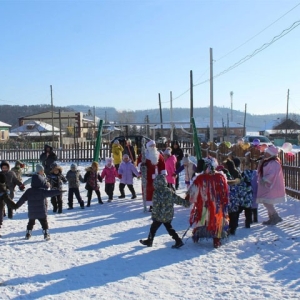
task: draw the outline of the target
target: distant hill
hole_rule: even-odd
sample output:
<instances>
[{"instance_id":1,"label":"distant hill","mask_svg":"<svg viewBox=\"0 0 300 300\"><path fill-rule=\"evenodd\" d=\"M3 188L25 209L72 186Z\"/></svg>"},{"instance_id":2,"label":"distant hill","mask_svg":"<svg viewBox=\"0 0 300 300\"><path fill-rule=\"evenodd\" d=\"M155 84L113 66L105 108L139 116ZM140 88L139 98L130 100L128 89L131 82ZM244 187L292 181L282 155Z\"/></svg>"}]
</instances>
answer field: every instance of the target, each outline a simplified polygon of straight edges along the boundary
<instances>
[{"instance_id":1,"label":"distant hill","mask_svg":"<svg viewBox=\"0 0 300 300\"><path fill-rule=\"evenodd\" d=\"M156 122L160 122L160 116L159 109L128 111L119 111L112 107L95 107L95 112L96 116L106 121L127 123L137 122L141 123L145 121L147 117L151 123ZM26 105L22 106L14 105L0 105L0 121L10 124L14 127L18 126L18 118L51 110L51 105ZM253 132L263 130L268 123L275 120L285 118L285 113L277 114L253 115L248 113L246 116L246 124L247 132ZM226 126L227 120L231 121L231 112L229 108L219 107L214 107L214 120L221 122L223 121ZM85 105L70 105L72 106L61 107L55 106L54 109L56 112L60 109L63 111L79 111L88 114L94 114L94 107ZM187 108L173 108L173 121L190 121L190 110ZM196 120L200 120L209 119L210 114L209 107L205 107L201 108L194 108L194 116ZM235 110L232 111L232 121L243 125L244 121L244 112ZM170 109L163 108L162 115L163 122L170 122L171 118ZM300 123L300 115L293 115L293 119L299 123Z\"/></svg>"}]
</instances>

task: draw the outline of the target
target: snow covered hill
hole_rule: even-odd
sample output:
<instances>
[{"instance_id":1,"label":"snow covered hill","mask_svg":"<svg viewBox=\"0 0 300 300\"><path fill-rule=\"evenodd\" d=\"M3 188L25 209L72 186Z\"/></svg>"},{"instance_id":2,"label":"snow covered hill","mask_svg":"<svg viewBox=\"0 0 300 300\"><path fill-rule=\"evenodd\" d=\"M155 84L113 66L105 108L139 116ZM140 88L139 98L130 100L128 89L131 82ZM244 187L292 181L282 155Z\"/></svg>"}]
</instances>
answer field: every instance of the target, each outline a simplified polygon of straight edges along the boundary
<instances>
[{"instance_id":1,"label":"snow covered hill","mask_svg":"<svg viewBox=\"0 0 300 300\"><path fill-rule=\"evenodd\" d=\"M40 224L36 223L32 238L28 241L24 239L27 222L27 205L22 206L16 213L13 220L5 219L1 231L0 247L1 255L0 290L0 299L166 299L300 299L300 228L299 224L300 202L290 197L286 203L277 206L284 221L276 226L262 226L261 221L267 218L266 210L260 205L259 212L259 222L248 229L243 228L244 217L240 217L240 223L236 235L225 241L222 247L214 250L211 240L193 244L190 230L185 239L186 244L181 249L170 249L174 242L162 226L158 232L152 248L143 247L138 240L147 237L151 220L150 213L143 213L141 194L141 181L135 178L134 185L138 195L138 199L130 200L131 195L127 189L126 199L118 199L118 183L116 187L114 200L107 204L107 197L104 192L104 183L101 184L101 193L104 204L100 205L93 198L91 207L82 210L74 199L74 210L67 210L67 195L64 193L64 207L62 215L52 213L49 200L49 220L51 240L47 242L43 240ZM181 236L188 227L189 210L176 205L173 226ZM183 196L185 187L182 176L179 194ZM86 193L82 183L81 194L86 202ZM65 174L69 167L66 163L63 167ZM22 192L17 192L15 201L21 196ZM79 165L83 175L85 165Z\"/></svg>"}]
</instances>

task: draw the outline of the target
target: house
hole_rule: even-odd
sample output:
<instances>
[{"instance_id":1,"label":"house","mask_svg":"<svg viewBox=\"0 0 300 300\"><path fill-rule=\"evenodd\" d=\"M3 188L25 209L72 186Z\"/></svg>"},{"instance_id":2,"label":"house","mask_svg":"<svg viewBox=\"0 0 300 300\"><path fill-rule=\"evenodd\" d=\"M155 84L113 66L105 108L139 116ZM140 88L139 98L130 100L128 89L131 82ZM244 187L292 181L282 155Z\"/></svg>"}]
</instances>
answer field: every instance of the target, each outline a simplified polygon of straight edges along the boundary
<instances>
[{"instance_id":1,"label":"house","mask_svg":"<svg viewBox=\"0 0 300 300\"><path fill-rule=\"evenodd\" d=\"M39 137L47 137L52 136L52 125L50 125L44 122L38 121L31 121L19 127L12 129L11 132L12 134L16 134L20 137L30 137L34 138ZM54 136L59 136L60 134L60 129L56 127L53 127L54 131Z\"/></svg>"},{"instance_id":2,"label":"house","mask_svg":"<svg viewBox=\"0 0 300 300\"><path fill-rule=\"evenodd\" d=\"M0 142L4 142L8 141L9 137L9 131L12 126L6 123L0 121Z\"/></svg>"}]
</instances>

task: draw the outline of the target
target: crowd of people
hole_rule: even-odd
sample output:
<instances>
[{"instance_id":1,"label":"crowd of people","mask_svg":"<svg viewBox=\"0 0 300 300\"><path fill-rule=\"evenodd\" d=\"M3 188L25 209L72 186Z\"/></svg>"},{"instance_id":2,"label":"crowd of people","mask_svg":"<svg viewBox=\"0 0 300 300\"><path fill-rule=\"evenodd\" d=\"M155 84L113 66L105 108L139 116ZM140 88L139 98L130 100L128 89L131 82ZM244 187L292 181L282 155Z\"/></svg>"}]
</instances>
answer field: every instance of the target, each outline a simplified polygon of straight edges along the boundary
<instances>
[{"instance_id":1,"label":"crowd of people","mask_svg":"<svg viewBox=\"0 0 300 300\"><path fill-rule=\"evenodd\" d=\"M76 164L72 163L66 175L63 175L63 169L57 162L57 157L50 146L46 145L35 171L28 180L22 183L22 162L17 161L14 168L10 169L10 164L6 161L2 161L0 165L0 228L6 215L5 206L7 206L7 217L13 219L13 211L28 201L28 221L25 238L30 239L36 219L40 222L46 240L50 238L47 216L47 197L51 198L52 209L54 213L62 214L63 208L63 193L68 191L68 209L73 210L73 199L74 193L81 209L91 206L93 190L96 194L99 205L103 204L100 191L100 185L104 180L105 184L104 190L108 197L108 202L113 201L116 182L119 181L119 199L125 198L125 187L127 186L131 194L131 199L137 198L133 183L134 177L141 178L141 166L146 167L145 180L142 184L142 196L152 215L152 223L147 240L139 240L142 245L151 247L157 230L163 224L169 234L175 241L173 248L178 248L182 246L183 242L171 225L174 213L174 203L190 208L190 225L193 229L192 236L194 243L203 238L212 238L215 249L221 246L221 240L229 235L235 235L238 227L240 214L244 211L245 217L245 228L250 228L252 223L258 222L257 205L261 202L268 211L269 219L263 222L264 225L275 225L282 220L273 205L286 201L283 173L280 161L278 157L278 148L271 146L266 148L256 170L250 170L250 161L246 161L244 168L241 172L239 158L228 158L219 164L215 158L207 157L195 163L188 154L184 154L177 141L162 151L157 150L155 141L151 140L147 142L145 151L138 155L128 139L124 147L116 140L112 146L112 157L106 158L104 167L100 173L98 162L92 162L91 166L87 167L83 177L80 173ZM178 196L176 192L179 188L179 174L184 171L186 190L185 197ZM26 184L31 184L20 198L16 204L13 200L15 187L18 186L20 190L24 192ZM87 198L86 203L81 197L79 188L81 183L85 183ZM68 190L63 189L68 182Z\"/></svg>"}]
</instances>

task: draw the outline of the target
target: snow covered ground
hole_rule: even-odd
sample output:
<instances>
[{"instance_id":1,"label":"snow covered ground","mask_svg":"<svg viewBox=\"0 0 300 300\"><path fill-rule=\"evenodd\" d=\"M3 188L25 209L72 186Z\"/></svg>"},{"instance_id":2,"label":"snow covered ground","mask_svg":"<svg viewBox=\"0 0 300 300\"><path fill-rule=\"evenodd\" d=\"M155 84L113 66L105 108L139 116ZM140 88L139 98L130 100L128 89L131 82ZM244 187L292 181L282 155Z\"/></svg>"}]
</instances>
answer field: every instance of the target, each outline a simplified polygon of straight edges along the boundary
<instances>
[{"instance_id":1,"label":"snow covered ground","mask_svg":"<svg viewBox=\"0 0 300 300\"><path fill-rule=\"evenodd\" d=\"M129 190L126 199L118 199L119 192L117 185L113 202L107 204L107 197L104 192L104 182L101 186L103 205L98 204L96 198L92 199L92 207L81 210L75 199L73 210L67 211L67 195L64 193L64 209L61 215L53 214L49 202L49 220L51 240L47 242L43 240L40 224L36 223L32 238L28 241L24 239L27 222L27 205L22 206L16 213L13 220L5 219L1 231L0 248L1 254L0 289L0 299L182 299L300 299L300 228L299 223L300 201L289 198L287 203L277 206L284 221L276 226L262 226L261 222L268 217L262 205L259 209L259 222L248 229L243 228L244 218L241 218L236 236L230 238L218 249L212 248L212 241L202 241L195 245L190 237L181 249L171 249L173 241L162 226L159 230L152 248L143 247L138 240L147 237L151 222L150 213L143 213L141 194L141 182L136 178L134 184L139 199L131 200ZM188 227L189 209L176 206L173 227L182 235ZM178 194L184 195L184 182L182 177ZM86 201L86 194L83 183L81 187L82 196ZM69 168L69 164L63 164L64 175ZM86 164L79 167L83 175ZM23 194L17 191L15 201ZM187 238L192 234L189 230Z\"/></svg>"}]
</instances>

